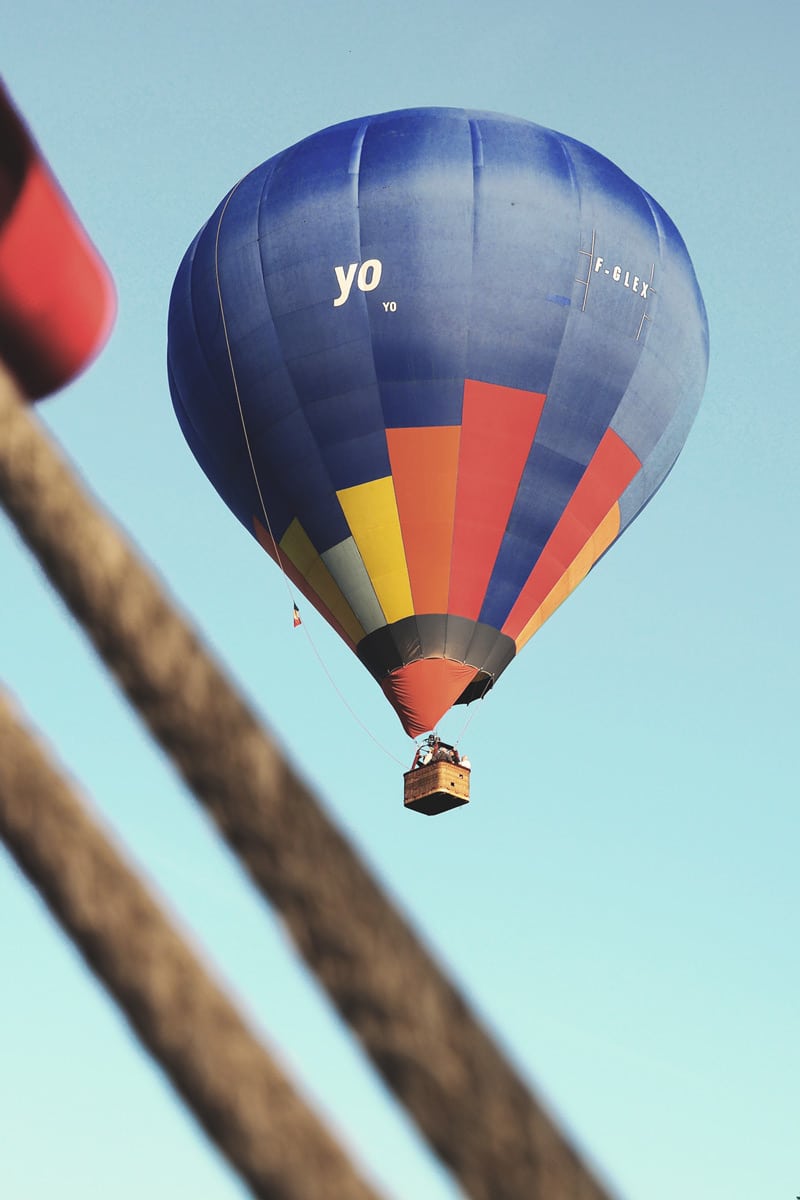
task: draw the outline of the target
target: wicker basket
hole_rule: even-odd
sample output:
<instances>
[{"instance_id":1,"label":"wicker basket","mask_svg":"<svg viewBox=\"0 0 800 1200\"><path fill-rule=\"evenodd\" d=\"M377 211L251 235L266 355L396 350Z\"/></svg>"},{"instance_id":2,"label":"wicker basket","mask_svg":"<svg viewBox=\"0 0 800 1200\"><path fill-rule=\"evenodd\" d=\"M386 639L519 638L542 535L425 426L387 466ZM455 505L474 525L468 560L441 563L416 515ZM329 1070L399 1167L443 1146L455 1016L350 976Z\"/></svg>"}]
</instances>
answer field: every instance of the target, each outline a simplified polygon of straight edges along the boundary
<instances>
[{"instance_id":1,"label":"wicker basket","mask_svg":"<svg viewBox=\"0 0 800 1200\"><path fill-rule=\"evenodd\" d=\"M411 770L404 774L404 800L406 808L429 815L436 815L467 803L469 799L469 784L470 772L468 768L448 762L435 762L425 766Z\"/></svg>"}]
</instances>

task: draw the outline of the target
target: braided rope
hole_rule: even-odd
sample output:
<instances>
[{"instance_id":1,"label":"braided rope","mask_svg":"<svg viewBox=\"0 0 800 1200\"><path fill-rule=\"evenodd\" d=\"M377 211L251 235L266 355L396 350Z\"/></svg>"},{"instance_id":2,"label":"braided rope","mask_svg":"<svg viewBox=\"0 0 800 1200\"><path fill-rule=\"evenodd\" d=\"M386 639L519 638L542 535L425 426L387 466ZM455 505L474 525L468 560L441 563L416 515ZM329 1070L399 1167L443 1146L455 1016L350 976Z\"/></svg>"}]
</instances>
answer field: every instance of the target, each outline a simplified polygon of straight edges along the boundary
<instances>
[{"instance_id":1,"label":"braided rope","mask_svg":"<svg viewBox=\"0 0 800 1200\"><path fill-rule=\"evenodd\" d=\"M377 1194L361 1180L327 1129L310 1110L214 979L210 976L147 889L89 813L0 689L0 833L22 870L38 888L56 918L77 945L90 968L119 1003L145 1047L154 1055L209 1135L258 1197L268 1200L377 1200Z\"/></svg>"},{"instance_id":2,"label":"braided rope","mask_svg":"<svg viewBox=\"0 0 800 1200\"><path fill-rule=\"evenodd\" d=\"M126 540L90 498L23 404L11 379L0 370L0 499L45 571L166 753L170 756L266 898L279 910L298 950L420 1131L472 1200L609 1200L607 1193L506 1058L293 769Z\"/></svg>"}]
</instances>

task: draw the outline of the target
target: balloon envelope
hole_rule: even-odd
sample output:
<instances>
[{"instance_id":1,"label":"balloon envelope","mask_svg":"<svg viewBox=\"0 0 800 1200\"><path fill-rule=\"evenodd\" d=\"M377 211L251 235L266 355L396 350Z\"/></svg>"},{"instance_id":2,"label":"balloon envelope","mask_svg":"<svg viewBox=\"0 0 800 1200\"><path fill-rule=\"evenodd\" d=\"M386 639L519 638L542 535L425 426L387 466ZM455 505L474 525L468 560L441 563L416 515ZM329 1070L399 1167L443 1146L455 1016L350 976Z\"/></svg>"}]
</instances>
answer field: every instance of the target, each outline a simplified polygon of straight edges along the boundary
<instances>
[{"instance_id":1,"label":"balloon envelope","mask_svg":"<svg viewBox=\"0 0 800 1200\"><path fill-rule=\"evenodd\" d=\"M708 334L702 298L682 238L659 205L606 158L575 140L523 120L456 109L414 109L349 121L315 134L256 168L229 193L189 247L176 277L169 313L169 379L176 414L194 454L225 502L373 673L411 736L432 728L452 704L479 698L654 494L675 462L698 408L707 372Z\"/></svg>"}]
</instances>

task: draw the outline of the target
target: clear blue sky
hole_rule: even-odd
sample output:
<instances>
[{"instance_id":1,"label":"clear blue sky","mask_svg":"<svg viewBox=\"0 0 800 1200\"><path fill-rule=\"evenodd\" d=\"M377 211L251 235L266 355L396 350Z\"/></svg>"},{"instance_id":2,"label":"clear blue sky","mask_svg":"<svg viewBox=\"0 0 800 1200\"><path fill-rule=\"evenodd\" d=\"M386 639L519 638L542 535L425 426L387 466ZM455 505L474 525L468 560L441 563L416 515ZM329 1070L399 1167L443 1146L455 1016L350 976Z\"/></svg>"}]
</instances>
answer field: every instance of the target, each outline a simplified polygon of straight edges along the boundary
<instances>
[{"instance_id":1,"label":"clear blue sky","mask_svg":"<svg viewBox=\"0 0 800 1200\"><path fill-rule=\"evenodd\" d=\"M110 346L89 373L39 410L91 486L146 553L360 847L526 1073L623 1196L636 1200L789 1200L800 1191L798 687L797 445L798 322L793 287L800 265L796 214L799 8L785 0L728 4L495 0L490 5L440 0L196 4L29 0L4 21L0 70L116 277L121 309ZM661 202L687 239L710 316L712 361L704 405L677 468L646 512L515 662L468 728L474 803L432 822L402 811L400 767L364 734L336 697L291 615L278 573L217 499L185 447L172 412L165 377L166 308L173 275L187 243L231 184L253 166L317 128L369 112L436 103L508 112L563 131L605 152ZM457 1194L340 1029L282 933L112 685L5 520L0 520L3 608L0 674L291 1071L394 1200L452 1200ZM244 1190L187 1115L6 854L0 852L0 1194L11 1199L235 1199ZM305 618L331 672L380 743L405 760L410 746L370 677L306 605ZM458 734L464 711L443 731Z\"/></svg>"}]
</instances>

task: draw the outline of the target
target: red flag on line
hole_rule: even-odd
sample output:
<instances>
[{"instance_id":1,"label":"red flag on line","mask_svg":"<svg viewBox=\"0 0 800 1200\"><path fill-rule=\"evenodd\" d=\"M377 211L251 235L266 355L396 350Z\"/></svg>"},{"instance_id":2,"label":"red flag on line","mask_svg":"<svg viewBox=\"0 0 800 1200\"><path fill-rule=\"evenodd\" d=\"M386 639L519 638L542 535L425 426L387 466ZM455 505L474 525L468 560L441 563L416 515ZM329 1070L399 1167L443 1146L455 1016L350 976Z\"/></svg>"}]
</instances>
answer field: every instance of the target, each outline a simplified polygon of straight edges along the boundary
<instances>
[{"instance_id":1,"label":"red flag on line","mask_svg":"<svg viewBox=\"0 0 800 1200\"><path fill-rule=\"evenodd\" d=\"M299 611L296 603L293 607L293 627L295 628L301 625L302 623Z\"/></svg>"}]
</instances>

